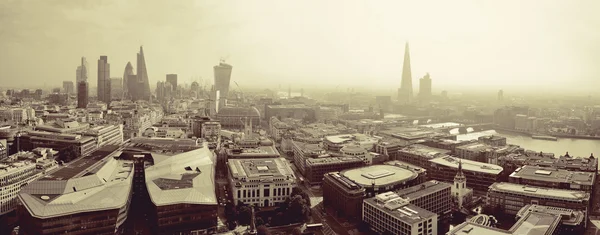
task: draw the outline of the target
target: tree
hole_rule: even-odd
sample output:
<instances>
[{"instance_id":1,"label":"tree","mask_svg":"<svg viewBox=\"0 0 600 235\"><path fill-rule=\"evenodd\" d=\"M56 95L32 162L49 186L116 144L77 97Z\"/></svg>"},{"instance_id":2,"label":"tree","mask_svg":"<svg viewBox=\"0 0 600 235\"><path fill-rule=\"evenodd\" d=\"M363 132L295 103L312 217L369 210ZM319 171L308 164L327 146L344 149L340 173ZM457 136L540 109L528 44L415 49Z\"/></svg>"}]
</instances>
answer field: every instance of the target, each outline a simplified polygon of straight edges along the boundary
<instances>
[{"instance_id":1,"label":"tree","mask_svg":"<svg viewBox=\"0 0 600 235\"><path fill-rule=\"evenodd\" d=\"M268 228L264 225L262 225L257 227L257 235L271 235L271 233Z\"/></svg>"},{"instance_id":2,"label":"tree","mask_svg":"<svg viewBox=\"0 0 600 235\"><path fill-rule=\"evenodd\" d=\"M62 160L64 162L69 162L77 158L78 156L78 154L75 146L74 145L70 145L72 146L69 146L60 151L60 155L58 158L58 160Z\"/></svg>"},{"instance_id":3,"label":"tree","mask_svg":"<svg viewBox=\"0 0 600 235\"><path fill-rule=\"evenodd\" d=\"M245 205L238 209L238 215L237 217L239 224L244 225L249 225L251 220L252 212L251 208L249 206Z\"/></svg>"},{"instance_id":4,"label":"tree","mask_svg":"<svg viewBox=\"0 0 600 235\"><path fill-rule=\"evenodd\" d=\"M302 235L302 232L300 228L298 227L297 227L293 229L292 234L293 235Z\"/></svg>"}]
</instances>

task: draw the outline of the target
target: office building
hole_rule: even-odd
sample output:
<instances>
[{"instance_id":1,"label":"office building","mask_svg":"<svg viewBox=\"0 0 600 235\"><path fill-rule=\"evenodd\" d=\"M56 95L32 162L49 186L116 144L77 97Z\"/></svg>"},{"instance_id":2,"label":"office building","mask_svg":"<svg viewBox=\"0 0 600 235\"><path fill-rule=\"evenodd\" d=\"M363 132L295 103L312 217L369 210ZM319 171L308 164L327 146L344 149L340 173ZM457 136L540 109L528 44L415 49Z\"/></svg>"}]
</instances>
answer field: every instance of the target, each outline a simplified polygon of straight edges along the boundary
<instances>
[{"instance_id":1,"label":"office building","mask_svg":"<svg viewBox=\"0 0 600 235\"><path fill-rule=\"evenodd\" d=\"M525 165L515 170L509 177L509 182L511 183L535 186L571 190L579 190L588 192L592 192L596 176L596 172L584 172L572 171L547 167Z\"/></svg>"},{"instance_id":2,"label":"office building","mask_svg":"<svg viewBox=\"0 0 600 235\"><path fill-rule=\"evenodd\" d=\"M23 161L11 161L11 159L4 158L0 163L0 188L3 188L0 191L0 215L6 214L15 210L18 201L17 196L21 188L38 178L42 175L42 171L36 169L36 163L27 160Z\"/></svg>"},{"instance_id":3,"label":"office building","mask_svg":"<svg viewBox=\"0 0 600 235\"><path fill-rule=\"evenodd\" d=\"M323 204L325 207L333 209L337 216L341 216L353 220L360 220L362 216L362 206L363 200L366 196L366 189L360 186L344 177L340 176L338 172L325 173L323 179L323 184L322 188L323 192Z\"/></svg>"},{"instance_id":4,"label":"office building","mask_svg":"<svg viewBox=\"0 0 600 235\"><path fill-rule=\"evenodd\" d=\"M124 94L123 85L123 78L116 77L118 78L112 78L110 79L111 91L111 99L123 99L123 92Z\"/></svg>"},{"instance_id":5,"label":"office building","mask_svg":"<svg viewBox=\"0 0 600 235\"><path fill-rule=\"evenodd\" d=\"M111 92L110 77L110 66L107 56L100 56L100 59L98 61L98 70L97 93L97 97L98 101L105 102L103 103L109 104L111 100L111 95L110 97Z\"/></svg>"},{"instance_id":6,"label":"office building","mask_svg":"<svg viewBox=\"0 0 600 235\"><path fill-rule=\"evenodd\" d=\"M214 73L214 90L219 92L220 96L217 102L219 107L226 107L227 101L230 97L229 98L229 93L230 83L232 71L232 66L228 64L222 59L219 64L213 67Z\"/></svg>"},{"instance_id":7,"label":"office building","mask_svg":"<svg viewBox=\"0 0 600 235\"><path fill-rule=\"evenodd\" d=\"M89 99L89 93L88 82L86 81L82 81L77 83L77 108L86 109L89 102L88 97Z\"/></svg>"},{"instance_id":8,"label":"office building","mask_svg":"<svg viewBox=\"0 0 600 235\"><path fill-rule=\"evenodd\" d=\"M496 235L511 235L534 234L583 234L585 229L585 213L581 211L557 207L551 207L536 205L527 205L518 212L516 217L517 221L510 229L506 230L491 227L472 221L468 221L458 225L448 232L447 235L471 235L475 234Z\"/></svg>"},{"instance_id":9,"label":"office building","mask_svg":"<svg viewBox=\"0 0 600 235\"><path fill-rule=\"evenodd\" d=\"M428 101L431 99L432 93L432 81L428 72L424 77L419 80L419 97L421 101Z\"/></svg>"},{"instance_id":10,"label":"office building","mask_svg":"<svg viewBox=\"0 0 600 235\"><path fill-rule=\"evenodd\" d=\"M0 160L6 158L9 154L9 143L7 139L0 139ZM3 138L5 136L0 136L0 138Z\"/></svg>"},{"instance_id":11,"label":"office building","mask_svg":"<svg viewBox=\"0 0 600 235\"><path fill-rule=\"evenodd\" d=\"M228 159L248 159L269 158L279 158L280 155L277 149L273 146L259 146L251 148L233 148L225 150Z\"/></svg>"},{"instance_id":12,"label":"office building","mask_svg":"<svg viewBox=\"0 0 600 235\"><path fill-rule=\"evenodd\" d=\"M275 206L284 202L288 198L296 184L296 178L287 160L280 158L275 158L271 159L232 159L228 160L229 178L233 200L236 205L240 202L251 205L256 205L262 207L266 207Z\"/></svg>"},{"instance_id":13,"label":"office building","mask_svg":"<svg viewBox=\"0 0 600 235\"><path fill-rule=\"evenodd\" d=\"M500 103L501 102L504 100L503 90L499 90L497 95L497 99Z\"/></svg>"},{"instance_id":14,"label":"office building","mask_svg":"<svg viewBox=\"0 0 600 235\"><path fill-rule=\"evenodd\" d=\"M304 175L306 182L310 185L319 185L322 183L324 175L329 172L334 172L346 170L364 166L364 162L360 159L356 157L324 157L322 158L309 158L305 160L304 171Z\"/></svg>"},{"instance_id":15,"label":"office building","mask_svg":"<svg viewBox=\"0 0 600 235\"><path fill-rule=\"evenodd\" d=\"M452 201L451 190L452 184L447 183L434 180L432 180L407 188L394 191L400 197L406 199L409 203L429 211L437 214L439 218L451 212L452 208Z\"/></svg>"},{"instance_id":16,"label":"office building","mask_svg":"<svg viewBox=\"0 0 600 235\"><path fill-rule=\"evenodd\" d=\"M52 121L48 121L41 125L36 126L36 130L39 131L64 134L71 134L82 133L90 128L90 123L81 123L72 118L66 118L64 119L57 119Z\"/></svg>"},{"instance_id":17,"label":"office building","mask_svg":"<svg viewBox=\"0 0 600 235\"><path fill-rule=\"evenodd\" d=\"M405 50L403 66L402 73L401 87L398 91L398 99L400 103L407 103L411 101L413 97L412 77L411 70L410 57L409 50L409 46L408 41L405 45Z\"/></svg>"},{"instance_id":18,"label":"office building","mask_svg":"<svg viewBox=\"0 0 600 235\"><path fill-rule=\"evenodd\" d=\"M20 149L28 151L37 148L51 148L59 151L69 148L74 148L77 157L89 155L98 148L97 143L93 137L80 135L81 134L60 134L48 132L30 131L19 136Z\"/></svg>"},{"instance_id":19,"label":"office building","mask_svg":"<svg viewBox=\"0 0 600 235\"><path fill-rule=\"evenodd\" d=\"M220 138L221 127L220 122L216 121L208 121L210 122L206 122L202 123L201 128L201 133L200 137L207 140L213 140L215 141Z\"/></svg>"},{"instance_id":20,"label":"office building","mask_svg":"<svg viewBox=\"0 0 600 235\"><path fill-rule=\"evenodd\" d=\"M166 77L166 82L170 83L172 86L172 87L176 89L178 86L178 81L177 74L167 74Z\"/></svg>"},{"instance_id":21,"label":"office building","mask_svg":"<svg viewBox=\"0 0 600 235\"><path fill-rule=\"evenodd\" d=\"M282 104L280 105L273 104L269 105L265 105L265 119L268 120L272 117L276 117L277 119L282 120L286 118L289 118L305 120L308 122L313 122L317 120L316 112L315 108L308 106L304 104Z\"/></svg>"},{"instance_id":22,"label":"office building","mask_svg":"<svg viewBox=\"0 0 600 235\"><path fill-rule=\"evenodd\" d=\"M271 117L269 120L269 134L273 137L275 141L280 141L285 133L292 129L290 125L286 123L281 121L275 117Z\"/></svg>"},{"instance_id":23,"label":"office building","mask_svg":"<svg viewBox=\"0 0 600 235\"><path fill-rule=\"evenodd\" d=\"M590 197L590 193L583 191L579 191L530 186L503 182L498 182L491 185L488 192L488 202L491 206L496 208L507 214L514 215L524 206L528 204L533 204L547 206L568 208L577 210L581 210L587 213Z\"/></svg>"},{"instance_id":24,"label":"office building","mask_svg":"<svg viewBox=\"0 0 600 235\"><path fill-rule=\"evenodd\" d=\"M74 83L71 81L63 81L63 89L64 93L69 95L74 93Z\"/></svg>"},{"instance_id":25,"label":"office building","mask_svg":"<svg viewBox=\"0 0 600 235\"><path fill-rule=\"evenodd\" d=\"M123 143L123 125L98 125L100 126L95 126L81 133L86 136L94 137L96 140L96 144L100 147L107 145L119 145Z\"/></svg>"},{"instance_id":26,"label":"office building","mask_svg":"<svg viewBox=\"0 0 600 235\"><path fill-rule=\"evenodd\" d=\"M450 150L434 148L418 144L415 144L398 150L396 153L397 154L394 159L391 155L389 159L397 160L411 164L428 169L430 165L429 161L438 157L448 156L451 151ZM454 174L453 172L452 176L453 178Z\"/></svg>"},{"instance_id":27,"label":"office building","mask_svg":"<svg viewBox=\"0 0 600 235\"><path fill-rule=\"evenodd\" d=\"M136 77L129 78L133 82L135 89L134 96L131 100L149 100L151 95L148 77L146 66L145 59L142 46L140 46L140 51L137 55L137 73ZM127 87L130 89L132 87Z\"/></svg>"},{"instance_id":28,"label":"office building","mask_svg":"<svg viewBox=\"0 0 600 235\"><path fill-rule=\"evenodd\" d=\"M502 172L503 172L503 168L499 166L491 164L479 162L448 156L433 158L429 161L430 165L426 168L428 173L428 177L431 179L448 182L453 182L459 167L459 162L461 166L462 171L466 178L467 182L466 184L468 188L472 188L475 193L483 193L487 191L489 186L496 182L498 182Z\"/></svg>"},{"instance_id":29,"label":"office building","mask_svg":"<svg viewBox=\"0 0 600 235\"><path fill-rule=\"evenodd\" d=\"M117 153L118 146L106 146L88 157L78 159L70 166L49 174L40 180L32 182L21 190L19 197L21 203L19 211L19 222L28 226L21 226L20 232L24 234L57 234L74 233L83 234L87 233L100 234L122 234L132 193L131 187L133 175L133 166L132 162L117 160L112 157Z\"/></svg>"},{"instance_id":30,"label":"office building","mask_svg":"<svg viewBox=\"0 0 600 235\"><path fill-rule=\"evenodd\" d=\"M309 143L298 141L292 140L292 148L294 159L294 163L297 168L301 173L301 174L306 175L305 171L307 159L314 158L318 158L327 157L326 152L318 143Z\"/></svg>"},{"instance_id":31,"label":"office building","mask_svg":"<svg viewBox=\"0 0 600 235\"><path fill-rule=\"evenodd\" d=\"M349 145L341 148L340 151L344 157L356 157L360 159L364 162L365 165L372 165L373 163L373 155L368 151L366 149L359 146L353 145Z\"/></svg>"},{"instance_id":32,"label":"office building","mask_svg":"<svg viewBox=\"0 0 600 235\"><path fill-rule=\"evenodd\" d=\"M505 146L507 145L507 141L506 137L490 135L488 136L484 136L478 137L478 142L494 147L500 147Z\"/></svg>"},{"instance_id":33,"label":"office building","mask_svg":"<svg viewBox=\"0 0 600 235\"><path fill-rule=\"evenodd\" d=\"M406 199L399 197L395 192L386 192L371 198L364 199L362 217L364 222L368 224L372 230L380 234L386 234L386 233L402 235L437 235L437 230L438 218L437 214L424 209L409 203Z\"/></svg>"},{"instance_id":34,"label":"office building","mask_svg":"<svg viewBox=\"0 0 600 235\"><path fill-rule=\"evenodd\" d=\"M258 127L260 124L260 114L258 110L254 107L226 107L219 109L216 118L224 129L244 129L244 120L247 119L254 128Z\"/></svg>"}]
</instances>

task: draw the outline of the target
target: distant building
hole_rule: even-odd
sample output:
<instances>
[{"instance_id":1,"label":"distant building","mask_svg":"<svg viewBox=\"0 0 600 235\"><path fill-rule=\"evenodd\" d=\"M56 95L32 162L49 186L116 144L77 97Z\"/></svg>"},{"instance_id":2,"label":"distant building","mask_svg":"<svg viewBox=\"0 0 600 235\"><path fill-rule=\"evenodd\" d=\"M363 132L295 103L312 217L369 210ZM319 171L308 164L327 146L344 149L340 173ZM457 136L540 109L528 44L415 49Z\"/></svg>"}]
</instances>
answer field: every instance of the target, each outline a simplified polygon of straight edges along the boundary
<instances>
[{"instance_id":1,"label":"distant building","mask_svg":"<svg viewBox=\"0 0 600 235\"><path fill-rule=\"evenodd\" d=\"M516 215L522 207L528 204L533 204L547 206L567 208L584 211L587 215L587 210L590 199L590 194L583 191L557 189L542 187L538 187L502 182L498 182L490 185L488 193L488 202L490 205L499 209L503 212L510 215Z\"/></svg>"},{"instance_id":2,"label":"distant building","mask_svg":"<svg viewBox=\"0 0 600 235\"><path fill-rule=\"evenodd\" d=\"M507 145L507 141L506 137L490 135L491 136L482 136L478 138L478 141L484 144L495 147L499 147Z\"/></svg>"},{"instance_id":3,"label":"distant building","mask_svg":"<svg viewBox=\"0 0 600 235\"><path fill-rule=\"evenodd\" d=\"M71 81L63 81L63 89L64 93L65 93L69 95L74 93L74 83Z\"/></svg>"},{"instance_id":4,"label":"distant building","mask_svg":"<svg viewBox=\"0 0 600 235\"><path fill-rule=\"evenodd\" d=\"M170 83L171 84L173 88L177 88L178 86L178 81L177 74L167 74L166 77L166 82Z\"/></svg>"},{"instance_id":5,"label":"distant building","mask_svg":"<svg viewBox=\"0 0 600 235\"><path fill-rule=\"evenodd\" d=\"M201 138L208 139L213 139L216 141L220 136L221 124L217 121L209 121L211 122L206 122L202 124L201 129Z\"/></svg>"},{"instance_id":6,"label":"distant building","mask_svg":"<svg viewBox=\"0 0 600 235\"><path fill-rule=\"evenodd\" d=\"M503 91L504 90L499 90L497 95L497 99L500 103L501 102L504 100Z\"/></svg>"},{"instance_id":7,"label":"distant building","mask_svg":"<svg viewBox=\"0 0 600 235\"><path fill-rule=\"evenodd\" d=\"M69 96L68 94L58 93L53 93L48 95L48 102L51 104L63 106L67 105L69 100Z\"/></svg>"},{"instance_id":8,"label":"distant building","mask_svg":"<svg viewBox=\"0 0 600 235\"><path fill-rule=\"evenodd\" d=\"M406 199L399 197L395 192L387 192L378 195L372 198L365 199L363 203L363 213L362 215L363 221L367 223L373 231L382 234L391 233L389 234L408 235L418 234L429 235L433 235L437 234L438 215L410 203Z\"/></svg>"},{"instance_id":9,"label":"distant building","mask_svg":"<svg viewBox=\"0 0 600 235\"><path fill-rule=\"evenodd\" d=\"M34 131L30 131L18 137L22 150L32 150L36 148L51 148L60 151L73 146L78 157L85 156L90 154L95 151L98 147L97 141L92 137L79 134L60 134L48 132Z\"/></svg>"},{"instance_id":10,"label":"distant building","mask_svg":"<svg viewBox=\"0 0 600 235\"><path fill-rule=\"evenodd\" d=\"M413 91L412 80L411 67L409 49L408 41L405 45L405 50L403 66L402 71L402 75L401 86L399 90L398 91L398 99L400 103L407 103L413 100Z\"/></svg>"},{"instance_id":11,"label":"distant building","mask_svg":"<svg viewBox=\"0 0 600 235\"><path fill-rule=\"evenodd\" d=\"M277 105L270 104L272 105L266 105L265 110L265 119L268 120L272 117L276 117L277 119L282 120L286 118L290 118L304 120L309 122L313 122L317 120L315 108L302 104Z\"/></svg>"},{"instance_id":12,"label":"distant building","mask_svg":"<svg viewBox=\"0 0 600 235\"><path fill-rule=\"evenodd\" d=\"M448 156L444 156L429 160L429 167L426 167L429 178L432 179L449 182L453 181L459 166L459 159L463 173L468 181L467 182L467 187L471 188L476 192L482 193L487 191L489 186L498 181L503 171L502 167L495 165L473 161Z\"/></svg>"},{"instance_id":13,"label":"distant building","mask_svg":"<svg viewBox=\"0 0 600 235\"><path fill-rule=\"evenodd\" d=\"M244 129L244 121L247 117L253 127L258 127L260 124L260 114L258 110L254 107L224 107L218 111L216 116L219 121L221 125L224 129Z\"/></svg>"},{"instance_id":14,"label":"distant building","mask_svg":"<svg viewBox=\"0 0 600 235\"><path fill-rule=\"evenodd\" d=\"M110 82L111 88L111 99L123 99L123 95L124 91L123 86L123 78L117 77L118 78L113 78L109 79L112 81Z\"/></svg>"},{"instance_id":15,"label":"distant building","mask_svg":"<svg viewBox=\"0 0 600 235\"><path fill-rule=\"evenodd\" d=\"M89 94L89 90L87 81L82 81L77 83L77 92L78 90L77 97L77 108L86 109L89 102L88 98Z\"/></svg>"},{"instance_id":16,"label":"distant building","mask_svg":"<svg viewBox=\"0 0 600 235\"><path fill-rule=\"evenodd\" d=\"M429 75L429 73L427 73L424 77L419 80L419 97L421 101L428 101L431 99L432 93L432 81Z\"/></svg>"},{"instance_id":17,"label":"distant building","mask_svg":"<svg viewBox=\"0 0 600 235\"><path fill-rule=\"evenodd\" d=\"M111 93L110 66L107 56L101 56L98 62L98 70L97 97L99 101L109 104L111 100Z\"/></svg>"},{"instance_id":18,"label":"distant building","mask_svg":"<svg viewBox=\"0 0 600 235\"><path fill-rule=\"evenodd\" d=\"M232 71L232 66L228 64L222 59L219 64L213 67L214 73L214 82L215 86L214 87L215 91L219 91L220 97L218 100L219 104L219 107L226 107L227 101L230 97L229 96L229 90Z\"/></svg>"},{"instance_id":19,"label":"distant building","mask_svg":"<svg viewBox=\"0 0 600 235\"><path fill-rule=\"evenodd\" d=\"M246 159L279 158L280 154L274 146L259 146L252 148L239 148L227 149L225 150L228 159Z\"/></svg>"},{"instance_id":20,"label":"distant building","mask_svg":"<svg viewBox=\"0 0 600 235\"><path fill-rule=\"evenodd\" d=\"M241 202L252 205L256 205L262 207L266 207L275 206L283 202L288 198L296 184L296 178L286 159L279 158L273 159L232 159L228 160L229 174L229 179L231 187L231 191L235 205Z\"/></svg>"}]
</instances>

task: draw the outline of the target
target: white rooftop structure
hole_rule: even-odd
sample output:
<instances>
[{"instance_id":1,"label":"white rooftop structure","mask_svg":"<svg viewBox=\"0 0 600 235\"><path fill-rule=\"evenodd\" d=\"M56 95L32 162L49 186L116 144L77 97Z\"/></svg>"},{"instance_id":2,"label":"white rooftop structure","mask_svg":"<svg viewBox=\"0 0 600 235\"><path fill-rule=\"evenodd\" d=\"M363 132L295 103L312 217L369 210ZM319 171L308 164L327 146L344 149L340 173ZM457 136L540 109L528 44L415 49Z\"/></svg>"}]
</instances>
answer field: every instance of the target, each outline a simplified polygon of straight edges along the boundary
<instances>
[{"instance_id":1,"label":"white rooftop structure","mask_svg":"<svg viewBox=\"0 0 600 235\"><path fill-rule=\"evenodd\" d=\"M529 186L518 184L509 183L503 182L499 182L492 184L489 188L496 191L508 192L521 195L527 195L535 197L548 198L553 198L569 201L590 200L590 194L583 191L568 190L539 187Z\"/></svg>"},{"instance_id":2,"label":"white rooftop structure","mask_svg":"<svg viewBox=\"0 0 600 235\"><path fill-rule=\"evenodd\" d=\"M462 164L462 170L465 171L477 172L491 174L495 174L495 175L499 174L503 171L502 167L497 165L479 162L466 159L462 159L450 156L445 156L441 157L437 157L429 161L441 165L458 169L459 159Z\"/></svg>"},{"instance_id":3,"label":"white rooftop structure","mask_svg":"<svg viewBox=\"0 0 600 235\"><path fill-rule=\"evenodd\" d=\"M213 154L205 143L203 148L198 149L171 156L145 169L146 183L151 200L156 206L160 206L178 204L193 204L216 205L217 201L216 195L214 189L214 177Z\"/></svg>"},{"instance_id":4,"label":"white rooftop structure","mask_svg":"<svg viewBox=\"0 0 600 235\"><path fill-rule=\"evenodd\" d=\"M72 178L65 180L41 180L32 182L21 190L19 197L31 215L37 218L48 218L62 216L79 213L115 209L120 209L128 203L130 194L133 176L133 163L128 161L117 160L109 156L104 165L93 174Z\"/></svg>"}]
</instances>

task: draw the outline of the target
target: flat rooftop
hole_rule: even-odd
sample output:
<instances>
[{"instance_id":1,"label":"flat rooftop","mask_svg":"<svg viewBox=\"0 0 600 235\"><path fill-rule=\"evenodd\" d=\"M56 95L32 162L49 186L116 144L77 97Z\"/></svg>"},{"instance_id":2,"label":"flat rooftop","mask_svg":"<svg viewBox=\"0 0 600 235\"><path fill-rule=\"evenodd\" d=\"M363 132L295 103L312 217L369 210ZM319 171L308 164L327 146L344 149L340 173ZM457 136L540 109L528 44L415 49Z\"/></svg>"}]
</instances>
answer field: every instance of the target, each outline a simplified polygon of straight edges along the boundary
<instances>
[{"instance_id":1,"label":"flat rooftop","mask_svg":"<svg viewBox=\"0 0 600 235\"><path fill-rule=\"evenodd\" d=\"M60 168L56 171L52 172L44 177L43 180L67 180L72 178L86 171L90 171L94 165L108 157L119 149L119 145L106 145L95 151L88 156L84 156L80 158L76 159L69 163L65 166Z\"/></svg>"},{"instance_id":2,"label":"flat rooftop","mask_svg":"<svg viewBox=\"0 0 600 235\"><path fill-rule=\"evenodd\" d=\"M431 147L419 144L415 144L406 147L398 151L417 155L427 158L432 159L437 157L444 156L448 155L451 151L449 150Z\"/></svg>"},{"instance_id":3,"label":"flat rooftop","mask_svg":"<svg viewBox=\"0 0 600 235\"><path fill-rule=\"evenodd\" d=\"M362 162L361 158L355 157L325 157L321 158L310 158L306 159L306 164L307 166L312 165L325 165L343 163L358 162Z\"/></svg>"},{"instance_id":4,"label":"flat rooftop","mask_svg":"<svg viewBox=\"0 0 600 235\"><path fill-rule=\"evenodd\" d=\"M228 160L228 164L232 177L236 179L246 178L251 179L255 178L274 177L286 177L295 178L293 173L287 160L280 158L275 158L273 159L232 159Z\"/></svg>"},{"instance_id":5,"label":"flat rooftop","mask_svg":"<svg viewBox=\"0 0 600 235\"><path fill-rule=\"evenodd\" d=\"M278 156L280 155L276 148L273 146L259 146L255 148L248 148L236 150L231 149L227 149L228 156L229 155L233 155L243 157L255 157L267 155L274 155Z\"/></svg>"},{"instance_id":6,"label":"flat rooftop","mask_svg":"<svg viewBox=\"0 0 600 235\"><path fill-rule=\"evenodd\" d=\"M519 168L509 176L512 178L519 178L531 180L542 181L557 183L564 183L591 186L595 183L595 173L589 172L581 172L558 169L554 168L525 165L525 166Z\"/></svg>"},{"instance_id":7,"label":"flat rooftop","mask_svg":"<svg viewBox=\"0 0 600 235\"><path fill-rule=\"evenodd\" d=\"M449 167L453 168L458 169L459 159L462 163L462 167L463 171L467 171L474 172L484 173L496 175L500 174L504 170L501 166L485 163L464 159L448 156L438 157L430 160L430 162Z\"/></svg>"},{"instance_id":8,"label":"flat rooftop","mask_svg":"<svg viewBox=\"0 0 600 235\"><path fill-rule=\"evenodd\" d=\"M568 190L539 187L529 186L518 184L509 183L503 182L497 182L489 186L490 190L528 196L540 198L550 198L569 201L588 201L590 198L590 194L583 191Z\"/></svg>"},{"instance_id":9,"label":"flat rooftop","mask_svg":"<svg viewBox=\"0 0 600 235\"><path fill-rule=\"evenodd\" d=\"M419 198L448 188L449 190L452 186L452 184L447 183L434 180L430 180L421 184L413 186L408 188L397 190L394 192L401 197L409 199L409 200Z\"/></svg>"},{"instance_id":10,"label":"flat rooftop","mask_svg":"<svg viewBox=\"0 0 600 235\"><path fill-rule=\"evenodd\" d=\"M383 194L380 194L375 197L364 199L363 203L368 204L389 215L407 224L414 224L428 219L432 217L436 216L436 214L424 209L409 203L409 202L392 192L388 192Z\"/></svg>"},{"instance_id":11,"label":"flat rooftop","mask_svg":"<svg viewBox=\"0 0 600 235\"><path fill-rule=\"evenodd\" d=\"M417 178L418 172L412 170L391 165L373 165L359 168L351 169L340 172L340 175L347 178L352 181L366 188L372 187L373 182L377 186L389 185L402 183L413 179Z\"/></svg>"},{"instance_id":12,"label":"flat rooftop","mask_svg":"<svg viewBox=\"0 0 600 235\"><path fill-rule=\"evenodd\" d=\"M438 129L439 128L444 128L457 127L462 126L462 124L453 122L446 122L442 123L438 123L432 124L419 125L422 127Z\"/></svg>"},{"instance_id":13,"label":"flat rooftop","mask_svg":"<svg viewBox=\"0 0 600 235\"><path fill-rule=\"evenodd\" d=\"M470 143L472 144L468 144L456 147L458 149L460 149L470 151L485 151L486 149L490 149L493 147L486 144L480 143Z\"/></svg>"}]
</instances>

